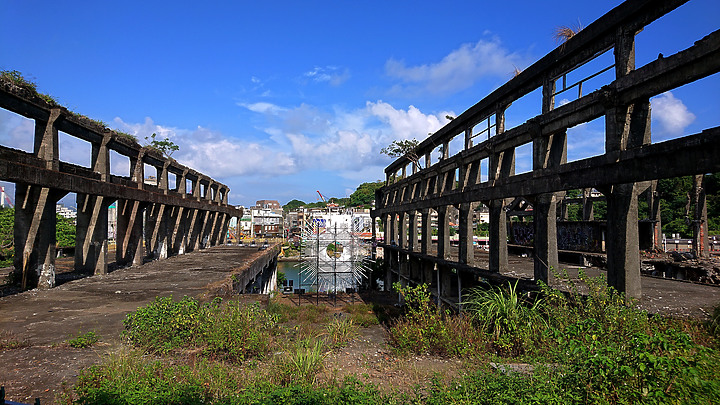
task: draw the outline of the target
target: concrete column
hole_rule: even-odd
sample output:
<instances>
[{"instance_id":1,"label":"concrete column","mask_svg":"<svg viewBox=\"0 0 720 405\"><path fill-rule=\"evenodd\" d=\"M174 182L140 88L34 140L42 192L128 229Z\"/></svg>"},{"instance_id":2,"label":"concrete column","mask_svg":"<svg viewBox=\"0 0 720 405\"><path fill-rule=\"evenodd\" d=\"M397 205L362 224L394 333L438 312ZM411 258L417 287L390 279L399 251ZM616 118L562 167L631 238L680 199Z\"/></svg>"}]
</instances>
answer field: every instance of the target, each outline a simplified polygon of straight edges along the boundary
<instances>
[{"instance_id":1,"label":"concrete column","mask_svg":"<svg viewBox=\"0 0 720 405\"><path fill-rule=\"evenodd\" d=\"M168 194L169 188L168 169L167 169L170 164L170 161L166 161L161 167L157 167L158 183L158 187L164 194ZM176 180L177 182L177 177Z\"/></svg>"},{"instance_id":2,"label":"concrete column","mask_svg":"<svg viewBox=\"0 0 720 405\"><path fill-rule=\"evenodd\" d=\"M111 139L112 138L107 132L100 143L92 143L92 154L91 159L93 171L100 174L103 181L109 181L110 171L110 167L109 150L107 146Z\"/></svg>"},{"instance_id":3,"label":"concrete column","mask_svg":"<svg viewBox=\"0 0 720 405\"><path fill-rule=\"evenodd\" d=\"M691 193L691 200L692 210L694 214L692 223L693 235L692 245L694 251L699 258L707 258L709 254L708 223L705 184L705 175L697 175L693 177L693 187Z\"/></svg>"},{"instance_id":4,"label":"concrete column","mask_svg":"<svg viewBox=\"0 0 720 405\"><path fill-rule=\"evenodd\" d=\"M607 252L608 284L631 298L640 298L642 293L640 273L640 265L637 198L641 188L640 183L614 184L605 195L607 200ZM650 107L649 100L639 100L633 104L627 105L614 104L607 107L605 116L606 126L606 152L615 152L635 148L650 142ZM634 32L621 32L617 35L614 49L616 78L624 77L635 68L635 39Z\"/></svg>"},{"instance_id":5,"label":"concrete column","mask_svg":"<svg viewBox=\"0 0 720 405\"><path fill-rule=\"evenodd\" d=\"M392 244L397 244L397 222L396 215L397 214L394 213L390 214L390 219L388 224L390 228L389 231L389 236L390 234L389 240L385 243Z\"/></svg>"},{"instance_id":6,"label":"concrete column","mask_svg":"<svg viewBox=\"0 0 720 405\"><path fill-rule=\"evenodd\" d=\"M533 207L534 230L534 277L535 281L549 282L549 268L559 269L557 241L557 198L556 193L546 193L536 197Z\"/></svg>"},{"instance_id":7,"label":"concrete column","mask_svg":"<svg viewBox=\"0 0 720 405\"><path fill-rule=\"evenodd\" d=\"M108 218L108 207L112 203L111 198L77 193L76 198L77 207L76 230L76 241L74 267L77 270L94 274L106 274L108 262L107 256Z\"/></svg>"},{"instance_id":8,"label":"concrete column","mask_svg":"<svg viewBox=\"0 0 720 405\"><path fill-rule=\"evenodd\" d=\"M621 184L612 186L612 190L606 195L607 201L607 238L606 242L607 252L608 284L620 292L624 292L628 297L641 298L641 286L638 223L638 209L637 205L638 187L635 182L629 184Z\"/></svg>"},{"instance_id":9,"label":"concrete column","mask_svg":"<svg viewBox=\"0 0 720 405\"><path fill-rule=\"evenodd\" d=\"M45 161L45 168L52 170L59 170L59 154L57 121L61 120L60 113L60 109L51 109L49 114L48 121L42 121L36 118L34 137L34 155L39 158Z\"/></svg>"},{"instance_id":10,"label":"concrete column","mask_svg":"<svg viewBox=\"0 0 720 405\"><path fill-rule=\"evenodd\" d=\"M14 272L17 278L21 280L22 289L37 287L41 289L48 289L55 286L56 229L56 202L66 194L66 192L22 183L16 183L15 198L14 239L15 252L14 259Z\"/></svg>"},{"instance_id":11,"label":"concrete column","mask_svg":"<svg viewBox=\"0 0 720 405\"><path fill-rule=\"evenodd\" d=\"M143 159L145 151L144 149L140 149L137 156L130 156L130 174L132 182L136 182L139 189L143 189L144 185L144 164Z\"/></svg>"},{"instance_id":12,"label":"concrete column","mask_svg":"<svg viewBox=\"0 0 720 405\"><path fill-rule=\"evenodd\" d=\"M649 207L649 219L653 221L653 249L662 249L662 238L660 200L657 193L657 188L658 180L651 181L650 200L648 203Z\"/></svg>"},{"instance_id":13,"label":"concrete column","mask_svg":"<svg viewBox=\"0 0 720 405\"><path fill-rule=\"evenodd\" d=\"M186 233L186 211L184 207L172 206L168 218L168 226L171 227L171 232L169 236L169 248L172 255L178 254L180 255L185 253L185 246L184 242Z\"/></svg>"},{"instance_id":14,"label":"concrete column","mask_svg":"<svg viewBox=\"0 0 720 405\"><path fill-rule=\"evenodd\" d=\"M398 238L397 243L400 248L407 248L408 243L407 238L407 216L405 212L398 213Z\"/></svg>"},{"instance_id":15,"label":"concrete column","mask_svg":"<svg viewBox=\"0 0 720 405\"><path fill-rule=\"evenodd\" d=\"M219 245L223 245L226 243L229 224L231 217L225 213L221 213L221 217L219 234L217 242Z\"/></svg>"},{"instance_id":16,"label":"concrete column","mask_svg":"<svg viewBox=\"0 0 720 405\"><path fill-rule=\"evenodd\" d=\"M155 259L166 259L168 256L168 245L170 237L168 211L173 207L168 207L164 204L160 204L156 203L149 206L145 216L146 241L146 246L150 254Z\"/></svg>"},{"instance_id":17,"label":"concrete column","mask_svg":"<svg viewBox=\"0 0 720 405\"><path fill-rule=\"evenodd\" d=\"M508 263L507 250L507 217L505 208L508 203L505 199L491 201L485 204L489 207L489 271L499 272L507 268ZM508 177L514 174L515 166L515 153L514 149L509 149L504 151L494 153L490 156L489 163L489 183L493 184L497 180Z\"/></svg>"},{"instance_id":18,"label":"concrete column","mask_svg":"<svg viewBox=\"0 0 720 405\"><path fill-rule=\"evenodd\" d=\"M199 233L200 225L202 222L202 214L200 210L196 209L190 209L188 212L188 216L189 224L186 235L185 240L185 251L193 251L199 249Z\"/></svg>"},{"instance_id":19,"label":"concrete column","mask_svg":"<svg viewBox=\"0 0 720 405\"><path fill-rule=\"evenodd\" d=\"M418 231L417 210L412 210L408 215L409 229L408 234L408 244L407 248L411 251L418 251Z\"/></svg>"},{"instance_id":20,"label":"concrete column","mask_svg":"<svg viewBox=\"0 0 720 405\"><path fill-rule=\"evenodd\" d=\"M474 264L473 228L473 204L468 203L464 203L459 205L459 255L458 262L470 265Z\"/></svg>"},{"instance_id":21,"label":"concrete column","mask_svg":"<svg viewBox=\"0 0 720 405\"><path fill-rule=\"evenodd\" d=\"M121 265L142 265L145 251L143 236L143 214L145 207L138 201L118 199L117 204L116 262Z\"/></svg>"},{"instance_id":22,"label":"concrete column","mask_svg":"<svg viewBox=\"0 0 720 405\"><path fill-rule=\"evenodd\" d=\"M371 217L371 230L372 234L371 241L371 260L374 262L377 258L377 230L376 217ZM239 219L238 217L238 225L239 223L240 217ZM238 229L238 233L239 235L239 231Z\"/></svg>"},{"instance_id":23,"label":"concrete column","mask_svg":"<svg viewBox=\"0 0 720 405\"><path fill-rule=\"evenodd\" d=\"M430 209L421 209L421 227L420 252L427 255L431 251L432 243L431 213Z\"/></svg>"},{"instance_id":24,"label":"concrete column","mask_svg":"<svg viewBox=\"0 0 720 405\"><path fill-rule=\"evenodd\" d=\"M537 194L533 207L534 233L534 280L549 283L549 268L558 269L557 234L557 201L563 198L564 192ZM555 168L565 163L567 159L567 137L564 131L543 137L538 126L533 143L533 169L538 172L548 168ZM552 93L554 89L554 84L546 87L551 89L545 91L544 97L549 97L551 101L545 100L543 111L548 113L552 108Z\"/></svg>"},{"instance_id":25,"label":"concrete column","mask_svg":"<svg viewBox=\"0 0 720 405\"><path fill-rule=\"evenodd\" d=\"M214 212L210 211L204 211L201 231L200 236L200 248L203 249L210 247L210 233L214 220Z\"/></svg>"},{"instance_id":26,"label":"concrete column","mask_svg":"<svg viewBox=\"0 0 720 405\"><path fill-rule=\"evenodd\" d=\"M592 189L588 188L582 190L583 193L582 198L582 219L585 221L590 221L594 220L594 206L593 201L591 197L591 193Z\"/></svg>"},{"instance_id":27,"label":"concrete column","mask_svg":"<svg viewBox=\"0 0 720 405\"><path fill-rule=\"evenodd\" d=\"M438 234L437 257L444 259L450 259L450 250L449 227L449 223L448 206L442 206L437 208L438 216Z\"/></svg>"}]
</instances>

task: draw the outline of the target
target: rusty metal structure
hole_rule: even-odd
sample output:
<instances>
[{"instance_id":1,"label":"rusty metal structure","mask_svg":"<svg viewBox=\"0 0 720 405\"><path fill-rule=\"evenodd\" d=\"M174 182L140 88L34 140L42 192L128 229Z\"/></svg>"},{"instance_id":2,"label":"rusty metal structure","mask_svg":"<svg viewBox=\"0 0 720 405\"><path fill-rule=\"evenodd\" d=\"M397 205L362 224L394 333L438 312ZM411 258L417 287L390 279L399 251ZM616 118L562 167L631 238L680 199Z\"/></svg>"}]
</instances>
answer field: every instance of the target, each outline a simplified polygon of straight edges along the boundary
<instances>
[{"instance_id":1,"label":"rusty metal structure","mask_svg":"<svg viewBox=\"0 0 720 405\"><path fill-rule=\"evenodd\" d=\"M480 277L493 280L508 266L508 212L513 202L521 199L532 205L534 281L548 281L549 267L558 268L557 225L559 202L570 189L599 190L607 201L606 245L608 284L631 297L641 297L638 216L638 197L645 192L650 198L650 218L653 243L657 246L660 227L657 200L652 201L657 179L696 175L696 238L700 254L707 245L707 221L701 215L705 203L701 191L702 175L720 171L720 126L668 141L652 143L650 127L651 110L650 99L665 92L720 72L720 30L698 39L693 45L672 55L659 55L657 59L640 67L635 66L636 35L645 27L683 4L687 0L628 0L611 10L474 105L418 145L414 152L424 161L423 168L405 156L386 167L386 185L376 192L376 206L371 215L381 220L385 231L384 253L386 260L388 285L397 280L403 283L428 283L436 297L450 305L460 305L463 287L472 287ZM605 147L602 155L567 162L568 128L605 117ZM483 269L474 266L472 214L479 203L489 207L489 266ZM542 92L541 113L510 129L505 128L505 113L510 105L533 91ZM565 80L568 74L608 52L612 52L614 63L571 85ZM524 145L532 146L532 171L515 175L516 150ZM459 247L456 255L450 253L449 214L450 209L459 211ZM611 79L597 90L583 95L583 82L608 71ZM449 156L449 142L460 137L464 146L460 152ZM557 101L561 93L576 90L578 98L561 105ZM437 246L432 245L431 218L437 216ZM432 165L431 155L439 150L442 156ZM592 201L585 193L583 201Z\"/></svg>"},{"instance_id":2,"label":"rusty metal structure","mask_svg":"<svg viewBox=\"0 0 720 405\"><path fill-rule=\"evenodd\" d=\"M15 183L14 265L16 278L21 280L23 288L52 288L55 284L56 202L69 193L76 193L77 207L76 245L74 263L75 269L96 274L106 274L111 260L108 256L108 207L117 201L117 221L115 262L119 265L141 265L145 259L163 259L169 256L224 243L229 220L233 217L242 217L242 211L228 205L228 187L165 156L159 150L142 146L132 139L46 100L33 91L5 80L0 85L0 107L35 121L33 153L0 146L0 180ZM91 166L85 167L60 161L58 131L91 143ZM129 159L130 171L126 177L110 174L110 152ZM145 179L145 165L156 168L157 184L149 184ZM169 175L174 176L174 187L170 187Z\"/></svg>"}]
</instances>

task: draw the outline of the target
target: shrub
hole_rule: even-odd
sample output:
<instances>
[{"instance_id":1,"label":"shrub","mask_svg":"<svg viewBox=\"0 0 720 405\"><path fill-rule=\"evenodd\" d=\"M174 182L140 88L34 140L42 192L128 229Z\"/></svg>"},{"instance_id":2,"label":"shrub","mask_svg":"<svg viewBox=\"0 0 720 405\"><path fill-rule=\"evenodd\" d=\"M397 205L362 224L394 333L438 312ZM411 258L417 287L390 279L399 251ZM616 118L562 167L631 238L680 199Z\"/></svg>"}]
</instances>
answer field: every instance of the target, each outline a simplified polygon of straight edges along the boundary
<instances>
[{"instance_id":1,"label":"shrub","mask_svg":"<svg viewBox=\"0 0 720 405\"><path fill-rule=\"evenodd\" d=\"M441 311L430 299L430 293L425 284L414 287L402 287L398 284L394 284L395 288L402 296L406 304L405 315L392 323L388 332L388 340L390 345L400 354L414 353L419 354L433 354L459 356L473 353L482 344L482 338L466 317L453 317Z\"/></svg>"},{"instance_id":2,"label":"shrub","mask_svg":"<svg viewBox=\"0 0 720 405\"><path fill-rule=\"evenodd\" d=\"M269 351L273 332L277 323L276 317L259 308L259 304L241 305L234 301L221 306L222 301L219 297L207 304L200 304L197 300L186 297L176 302L170 297L158 298L154 302L128 315L124 322L126 330L125 335L136 345L154 353L165 353L175 350L197 348L202 349L202 354L242 361L249 357L262 356Z\"/></svg>"}]
</instances>

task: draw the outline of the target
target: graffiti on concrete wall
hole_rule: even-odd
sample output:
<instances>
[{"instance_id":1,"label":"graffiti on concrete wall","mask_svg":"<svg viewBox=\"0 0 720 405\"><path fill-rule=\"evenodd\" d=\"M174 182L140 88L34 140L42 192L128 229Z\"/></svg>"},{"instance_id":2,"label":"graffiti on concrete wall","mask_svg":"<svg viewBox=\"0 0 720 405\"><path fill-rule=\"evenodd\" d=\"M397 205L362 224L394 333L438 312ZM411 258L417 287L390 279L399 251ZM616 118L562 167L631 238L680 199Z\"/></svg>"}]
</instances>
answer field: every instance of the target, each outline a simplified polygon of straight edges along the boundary
<instances>
[{"instance_id":1,"label":"graffiti on concrete wall","mask_svg":"<svg viewBox=\"0 0 720 405\"><path fill-rule=\"evenodd\" d=\"M604 222L596 221L569 222L565 221L557 223L557 242L559 250L566 250L590 252L602 252L602 239ZM524 246L532 246L534 242L534 223L530 222L512 222L508 224L508 229L509 243Z\"/></svg>"}]
</instances>

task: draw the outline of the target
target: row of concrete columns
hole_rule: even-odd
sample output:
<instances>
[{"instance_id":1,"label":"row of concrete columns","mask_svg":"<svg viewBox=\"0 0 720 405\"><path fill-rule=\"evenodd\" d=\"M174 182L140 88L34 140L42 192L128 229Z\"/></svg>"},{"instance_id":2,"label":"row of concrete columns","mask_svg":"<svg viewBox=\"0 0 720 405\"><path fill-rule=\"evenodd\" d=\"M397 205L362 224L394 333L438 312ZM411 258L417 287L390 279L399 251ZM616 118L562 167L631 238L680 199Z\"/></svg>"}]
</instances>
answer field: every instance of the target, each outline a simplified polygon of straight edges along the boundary
<instances>
[{"instance_id":1,"label":"row of concrete columns","mask_svg":"<svg viewBox=\"0 0 720 405\"><path fill-rule=\"evenodd\" d=\"M636 182L597 187L605 196L607 203L607 236L606 241L608 284L630 297L639 298L641 293L638 218L638 198L641 193L648 193L653 227L653 244L658 247L660 238L659 202L655 195L656 182ZM481 202L489 207L489 271L500 272L508 268L507 231L507 209L512 199L497 199L473 203L453 204L459 211L459 224L460 242L457 261L462 264L473 264L472 212L475 205ZM605 115L606 141L606 155L612 156L650 143L650 99L635 100L628 105L609 97ZM536 281L548 282L550 268L558 269L557 223L558 204L564 197L565 191L521 196L533 204L534 240L534 277ZM389 265L400 273L413 274L412 270L405 270L412 261L404 251L428 253L430 244L430 209L420 211L423 232L417 249L417 211L399 212L381 217L385 227L386 241L396 241L398 249L390 249ZM567 129L562 129L550 134L545 133L532 119L528 124L533 147L533 172L556 169L567 162ZM440 173L436 178L423 181L424 193L391 197L390 201L403 202L425 194L442 197L444 191L476 184L479 180L480 162L463 162L459 174L459 181L455 187L455 171ZM635 69L635 32L618 32L614 46L616 79L620 79ZM515 174L515 147L490 152L488 161L488 184L504 183ZM701 176L696 176L693 196L697 214L694 221L698 252L707 251L707 223ZM433 207L438 216L437 235L437 258L443 260L449 259L448 205ZM443 278L452 279L452 269L437 268L436 284L440 298L445 298L443 291L450 293L456 286L462 286L462 278L457 271L456 282L442 283ZM556 77L550 77L542 87L542 114L548 113L555 107ZM495 115L496 135L504 132L505 108L498 108ZM584 194L584 219L592 219L592 199ZM465 131L466 147L472 147L471 137ZM411 222L410 238L407 237L407 219ZM447 140L443 149L443 159L447 159ZM461 301L460 287L455 300ZM417 165L413 165L413 174L417 173ZM430 161L426 153L426 166Z\"/></svg>"},{"instance_id":2,"label":"row of concrete columns","mask_svg":"<svg viewBox=\"0 0 720 405\"><path fill-rule=\"evenodd\" d=\"M147 251L152 258L159 259L224 242L230 217L225 212L184 207L137 200L112 198L88 192L76 193L77 213L75 269L100 274L106 273L108 268L108 211L111 204L117 200L116 261L119 265L142 264ZM16 186L15 198L16 202L14 232L15 258L15 275L21 279L22 287L52 288L55 282L56 232L56 204L68 191L19 182ZM177 176L176 190L168 190L168 168L171 161L167 161L158 169L158 191L167 194L171 191L180 193L184 199L192 198L219 206L227 204L227 188L215 183L211 179L195 175L194 179L189 177L187 169ZM60 166L57 122L62 118L60 109L51 109L48 121L36 120L34 142L34 155L44 161L46 169L58 171ZM91 169L102 181L111 182L109 151L110 134L106 134L100 142L92 143ZM141 148L136 156L130 156L131 168L130 178L141 190L149 187L144 182L144 159L145 149ZM186 178L193 181L192 195L186 194ZM200 195L201 183L205 186L205 196Z\"/></svg>"}]
</instances>

